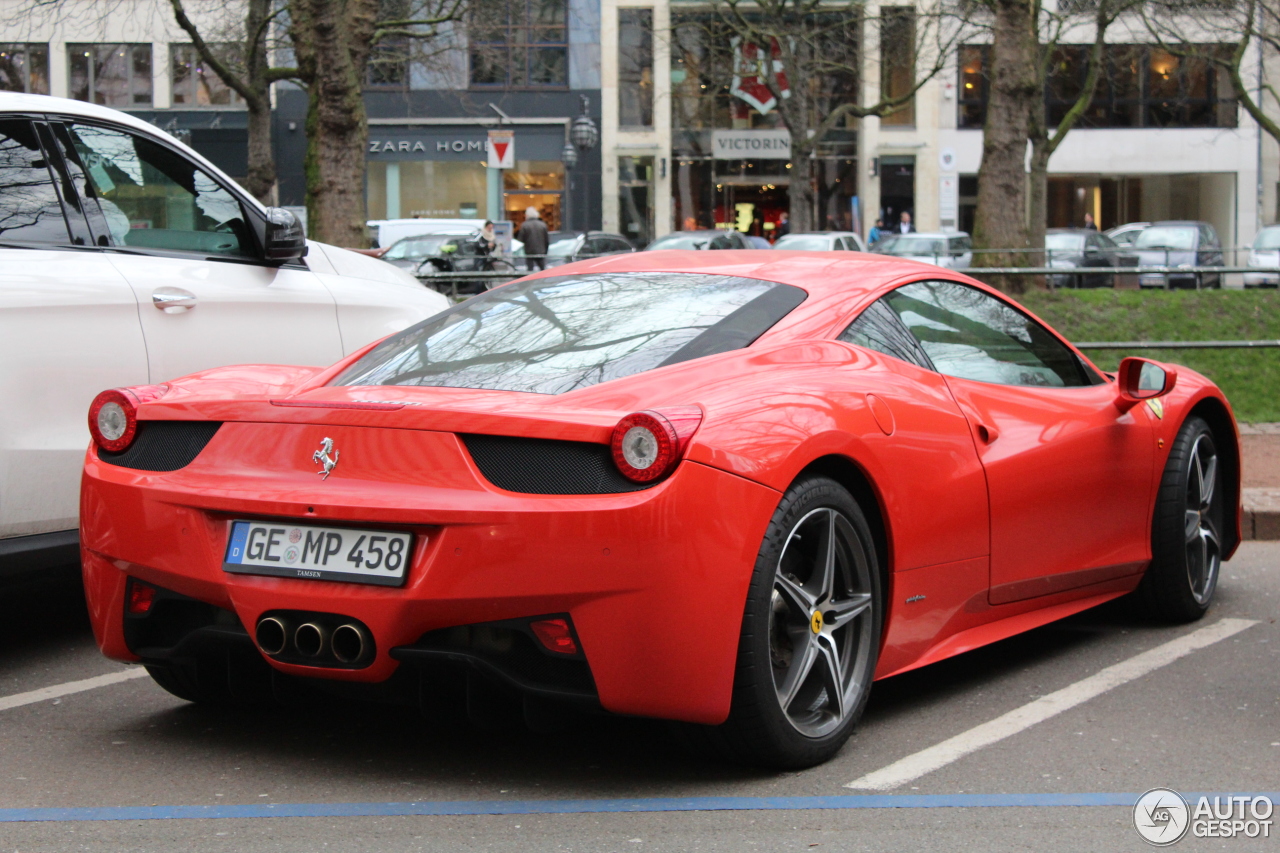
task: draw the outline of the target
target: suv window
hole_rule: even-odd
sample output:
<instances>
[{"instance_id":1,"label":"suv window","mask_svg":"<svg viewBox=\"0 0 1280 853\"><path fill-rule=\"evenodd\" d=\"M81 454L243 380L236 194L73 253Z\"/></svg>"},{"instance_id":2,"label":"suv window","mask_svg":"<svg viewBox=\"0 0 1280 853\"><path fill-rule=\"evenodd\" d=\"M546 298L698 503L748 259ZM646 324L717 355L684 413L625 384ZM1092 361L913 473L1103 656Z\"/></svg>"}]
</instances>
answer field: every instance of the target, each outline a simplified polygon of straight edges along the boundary
<instances>
[{"instance_id":1,"label":"suv window","mask_svg":"<svg viewBox=\"0 0 1280 853\"><path fill-rule=\"evenodd\" d=\"M145 137L92 125L75 125L69 128L75 151L87 175L89 189L100 206L114 245L232 256L251 256L253 243L239 203L231 193L181 155Z\"/></svg>"},{"instance_id":2,"label":"suv window","mask_svg":"<svg viewBox=\"0 0 1280 853\"><path fill-rule=\"evenodd\" d=\"M68 244L70 237L51 171L31 123L20 119L0 120L0 240L8 241Z\"/></svg>"},{"instance_id":3,"label":"suv window","mask_svg":"<svg viewBox=\"0 0 1280 853\"><path fill-rule=\"evenodd\" d=\"M951 282L934 281L909 284L886 295L883 299L913 334L936 369L943 374L969 380L1009 385L1066 387L1092 384L1083 367L1071 351L1043 327L1006 303L975 288Z\"/></svg>"}]
</instances>

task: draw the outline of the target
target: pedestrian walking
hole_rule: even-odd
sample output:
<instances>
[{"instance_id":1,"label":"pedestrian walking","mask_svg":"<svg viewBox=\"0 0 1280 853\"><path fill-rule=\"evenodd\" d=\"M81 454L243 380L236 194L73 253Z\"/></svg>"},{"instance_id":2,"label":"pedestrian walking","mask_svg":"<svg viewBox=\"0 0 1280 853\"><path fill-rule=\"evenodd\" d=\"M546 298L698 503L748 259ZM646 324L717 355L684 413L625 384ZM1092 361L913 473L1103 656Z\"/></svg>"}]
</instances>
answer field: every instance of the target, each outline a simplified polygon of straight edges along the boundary
<instances>
[{"instance_id":1,"label":"pedestrian walking","mask_svg":"<svg viewBox=\"0 0 1280 853\"><path fill-rule=\"evenodd\" d=\"M548 230L545 224L541 219L537 208L530 206L525 213L525 219L516 233L516 239L524 244L526 270L545 269L546 265L545 257L549 243Z\"/></svg>"},{"instance_id":2,"label":"pedestrian walking","mask_svg":"<svg viewBox=\"0 0 1280 853\"><path fill-rule=\"evenodd\" d=\"M788 212L784 211L780 214L779 221L775 230L776 238L780 238L790 233L789 218Z\"/></svg>"},{"instance_id":3,"label":"pedestrian walking","mask_svg":"<svg viewBox=\"0 0 1280 853\"><path fill-rule=\"evenodd\" d=\"M877 218L868 235L868 240L870 245L876 244L883 237L883 219Z\"/></svg>"}]
</instances>

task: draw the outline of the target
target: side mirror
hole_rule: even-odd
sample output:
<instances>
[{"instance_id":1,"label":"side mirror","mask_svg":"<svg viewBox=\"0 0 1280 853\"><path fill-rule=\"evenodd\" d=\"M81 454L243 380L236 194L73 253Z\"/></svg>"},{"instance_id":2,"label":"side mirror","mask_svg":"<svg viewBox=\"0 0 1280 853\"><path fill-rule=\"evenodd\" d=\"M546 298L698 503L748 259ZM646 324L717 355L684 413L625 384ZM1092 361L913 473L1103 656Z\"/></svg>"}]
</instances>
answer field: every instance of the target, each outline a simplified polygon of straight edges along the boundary
<instances>
[{"instance_id":1,"label":"side mirror","mask_svg":"<svg viewBox=\"0 0 1280 853\"><path fill-rule=\"evenodd\" d=\"M281 263L305 257L309 251L301 223L293 213L283 208L268 208L266 212L266 225L264 255L266 260Z\"/></svg>"},{"instance_id":2,"label":"side mirror","mask_svg":"<svg viewBox=\"0 0 1280 853\"><path fill-rule=\"evenodd\" d=\"M1177 374L1175 370L1146 359L1135 357L1129 357L1122 360L1117 375L1120 398L1127 402L1134 403L1165 396L1176 386Z\"/></svg>"}]
</instances>

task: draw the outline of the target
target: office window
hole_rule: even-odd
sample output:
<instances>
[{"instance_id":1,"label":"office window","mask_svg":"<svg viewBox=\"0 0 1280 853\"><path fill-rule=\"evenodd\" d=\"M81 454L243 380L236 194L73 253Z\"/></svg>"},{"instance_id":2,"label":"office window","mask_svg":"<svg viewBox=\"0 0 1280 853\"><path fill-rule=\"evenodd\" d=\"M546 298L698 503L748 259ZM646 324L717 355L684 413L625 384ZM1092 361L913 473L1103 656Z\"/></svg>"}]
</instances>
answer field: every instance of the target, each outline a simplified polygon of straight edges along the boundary
<instances>
[{"instance_id":1,"label":"office window","mask_svg":"<svg viewBox=\"0 0 1280 853\"><path fill-rule=\"evenodd\" d=\"M622 127L653 127L653 9L622 8L618 10L618 66L619 122Z\"/></svg>"},{"instance_id":2,"label":"office window","mask_svg":"<svg viewBox=\"0 0 1280 853\"><path fill-rule=\"evenodd\" d=\"M886 100L901 97L911 92L915 82L915 39L916 33L915 10L910 7L881 7L880 47L881 55L881 97ZM914 102L913 98L901 107L880 119L883 126L915 126Z\"/></svg>"},{"instance_id":3,"label":"office window","mask_svg":"<svg viewBox=\"0 0 1280 853\"><path fill-rule=\"evenodd\" d=\"M568 86L568 53L567 0L482 0L472 7L470 19L471 85L481 87L540 88L564 87Z\"/></svg>"},{"instance_id":4,"label":"office window","mask_svg":"<svg viewBox=\"0 0 1280 853\"><path fill-rule=\"evenodd\" d=\"M152 105L152 48L150 44L67 44L70 69L70 96L75 99L118 108Z\"/></svg>"},{"instance_id":5,"label":"office window","mask_svg":"<svg viewBox=\"0 0 1280 853\"><path fill-rule=\"evenodd\" d=\"M0 90L49 95L49 52L47 44L31 43L0 44Z\"/></svg>"},{"instance_id":6,"label":"office window","mask_svg":"<svg viewBox=\"0 0 1280 853\"><path fill-rule=\"evenodd\" d=\"M235 90L226 85L212 69L206 65L193 45L187 44L170 44L172 101L174 107L200 107L242 105L244 101ZM214 49L219 51L219 59L235 68L237 44L215 44Z\"/></svg>"},{"instance_id":7,"label":"office window","mask_svg":"<svg viewBox=\"0 0 1280 853\"><path fill-rule=\"evenodd\" d=\"M1154 45L1106 45L1103 72L1091 102L1078 123L1079 128L1180 128L1203 127L1233 128L1237 126L1237 105L1228 76L1207 58L1231 50L1231 45L1190 45L1189 56L1176 56ZM1059 123L1073 105L1082 90L1088 69L1089 45L1063 45L1055 50L1045 88L1046 117L1051 127ZM981 128L985 119L988 85L989 46L962 46L959 52L960 95L958 99L958 123L961 128Z\"/></svg>"}]
</instances>

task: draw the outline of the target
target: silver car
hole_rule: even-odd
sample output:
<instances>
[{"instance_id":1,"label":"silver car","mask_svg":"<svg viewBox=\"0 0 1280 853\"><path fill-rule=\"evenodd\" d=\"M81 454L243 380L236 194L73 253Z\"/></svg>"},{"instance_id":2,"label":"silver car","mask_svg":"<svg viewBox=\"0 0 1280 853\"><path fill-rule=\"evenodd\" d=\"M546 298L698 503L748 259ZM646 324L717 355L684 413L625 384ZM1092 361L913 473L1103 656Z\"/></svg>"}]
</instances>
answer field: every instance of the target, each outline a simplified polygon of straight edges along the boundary
<instances>
[{"instance_id":1,"label":"silver car","mask_svg":"<svg viewBox=\"0 0 1280 853\"><path fill-rule=\"evenodd\" d=\"M773 247L777 250L829 251L867 251L866 245L860 236L854 232L831 231L818 231L787 234L777 240Z\"/></svg>"},{"instance_id":2,"label":"silver car","mask_svg":"<svg viewBox=\"0 0 1280 853\"><path fill-rule=\"evenodd\" d=\"M932 232L928 233L889 233L873 246L872 252L917 260L950 269L967 269L971 266L973 249L971 237L964 232L950 233Z\"/></svg>"},{"instance_id":3,"label":"silver car","mask_svg":"<svg viewBox=\"0 0 1280 853\"><path fill-rule=\"evenodd\" d=\"M1280 267L1280 226L1272 225L1259 231L1251 247L1248 263L1249 267ZM1244 273L1244 283L1245 287L1266 286L1275 287L1280 285L1280 274L1259 272L1257 273Z\"/></svg>"}]
</instances>

